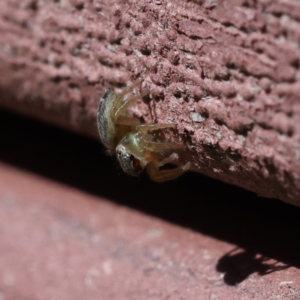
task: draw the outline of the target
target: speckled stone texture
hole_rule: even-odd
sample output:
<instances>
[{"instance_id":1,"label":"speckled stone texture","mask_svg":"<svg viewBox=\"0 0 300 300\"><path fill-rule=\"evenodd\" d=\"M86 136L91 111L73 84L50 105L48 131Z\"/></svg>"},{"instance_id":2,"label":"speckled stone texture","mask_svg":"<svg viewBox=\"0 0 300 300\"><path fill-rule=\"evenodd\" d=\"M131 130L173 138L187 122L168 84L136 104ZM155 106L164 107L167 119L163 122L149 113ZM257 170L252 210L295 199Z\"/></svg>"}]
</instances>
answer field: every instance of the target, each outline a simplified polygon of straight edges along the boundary
<instances>
[{"instance_id":1,"label":"speckled stone texture","mask_svg":"<svg viewBox=\"0 0 300 300\"><path fill-rule=\"evenodd\" d=\"M299 81L300 3L296 1L265 0L255 1L248 0L200 1L174 0L170 1L156 0L123 1L119 0L90 1L82 0L40 1L36 0L18 1L2 1L0 3L0 105L98 138L96 128L96 112L100 97L109 85L119 90L138 78L143 78L142 90L150 89L149 96L132 108L131 112L146 122L174 122L178 124L178 134L171 133L168 138L183 141L187 146L184 160L192 161L194 170L223 181L243 187L266 197L277 198L300 206L300 85Z\"/></svg>"}]
</instances>

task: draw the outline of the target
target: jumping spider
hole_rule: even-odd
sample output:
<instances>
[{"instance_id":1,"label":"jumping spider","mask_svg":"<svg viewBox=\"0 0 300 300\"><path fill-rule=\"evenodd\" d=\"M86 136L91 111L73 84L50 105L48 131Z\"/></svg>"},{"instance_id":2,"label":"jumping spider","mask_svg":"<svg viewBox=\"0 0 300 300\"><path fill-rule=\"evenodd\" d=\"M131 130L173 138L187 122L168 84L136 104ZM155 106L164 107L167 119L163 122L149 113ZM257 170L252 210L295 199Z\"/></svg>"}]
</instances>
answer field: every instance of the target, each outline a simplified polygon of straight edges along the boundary
<instances>
[{"instance_id":1,"label":"jumping spider","mask_svg":"<svg viewBox=\"0 0 300 300\"><path fill-rule=\"evenodd\" d=\"M109 154L115 153L123 170L130 175L138 176L145 167L151 179L157 182L162 182L168 180L175 179L189 169L191 164L189 162L182 166L176 168L164 170L160 170L160 167L175 160L177 156L175 152L165 159L159 160L159 155L167 150L180 149L185 147L181 144L155 142L152 135L147 132L170 128L176 128L176 124L140 124L139 119L132 117L125 116L126 109L133 103L139 99L143 98L149 92L143 94L126 97L142 81L138 81L133 85L127 88L118 95L112 89L107 89L103 97L101 98L97 117L99 134L102 142L107 149Z\"/></svg>"}]
</instances>

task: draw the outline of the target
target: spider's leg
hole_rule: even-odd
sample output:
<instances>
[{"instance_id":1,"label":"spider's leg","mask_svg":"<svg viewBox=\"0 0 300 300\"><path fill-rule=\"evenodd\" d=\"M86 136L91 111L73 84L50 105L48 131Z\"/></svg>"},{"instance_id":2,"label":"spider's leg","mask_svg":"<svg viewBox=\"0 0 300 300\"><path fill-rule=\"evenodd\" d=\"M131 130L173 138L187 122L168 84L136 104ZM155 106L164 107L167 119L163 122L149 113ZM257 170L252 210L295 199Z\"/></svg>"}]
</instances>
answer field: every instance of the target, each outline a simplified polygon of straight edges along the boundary
<instances>
[{"instance_id":1,"label":"spider's leg","mask_svg":"<svg viewBox=\"0 0 300 300\"><path fill-rule=\"evenodd\" d=\"M165 151L175 149L183 149L184 147L184 145L183 144L165 143L155 142L149 141L145 141L144 145L147 150L151 151L156 153Z\"/></svg>"},{"instance_id":2,"label":"spider's leg","mask_svg":"<svg viewBox=\"0 0 300 300\"><path fill-rule=\"evenodd\" d=\"M137 80L137 81L133 83L133 84L126 88L119 94L117 96L115 100L115 102L112 108L111 113L112 118L119 107L120 107L124 98L126 94L130 93L134 88L140 84L141 84L142 81L141 80Z\"/></svg>"},{"instance_id":3,"label":"spider's leg","mask_svg":"<svg viewBox=\"0 0 300 300\"><path fill-rule=\"evenodd\" d=\"M119 107L114 111L112 118L116 121L125 111L130 105L140 99L149 94L149 92L148 91L141 94L140 94L128 99L128 100L123 103L121 103Z\"/></svg>"},{"instance_id":4,"label":"spider's leg","mask_svg":"<svg viewBox=\"0 0 300 300\"><path fill-rule=\"evenodd\" d=\"M140 124L140 120L137 118L124 116L120 116L116 121L116 124L121 125L130 126L134 128Z\"/></svg>"},{"instance_id":5,"label":"spider's leg","mask_svg":"<svg viewBox=\"0 0 300 300\"><path fill-rule=\"evenodd\" d=\"M160 161L159 162L159 167L160 167L166 164L170 163L176 159L177 158L177 154L175 153L173 153L173 154L166 158Z\"/></svg>"},{"instance_id":6,"label":"spider's leg","mask_svg":"<svg viewBox=\"0 0 300 300\"><path fill-rule=\"evenodd\" d=\"M171 123L167 124L141 124L137 126L136 125L136 130L139 131L151 131L170 128L175 128L178 126L174 123Z\"/></svg>"},{"instance_id":7,"label":"spider's leg","mask_svg":"<svg viewBox=\"0 0 300 300\"><path fill-rule=\"evenodd\" d=\"M172 169L166 170L159 170L159 167L160 163L156 160L155 160L147 164L146 168L149 175L152 180L158 182L163 182L169 180L175 179L181 175L189 169L191 165L190 161L184 165L183 166Z\"/></svg>"}]
</instances>

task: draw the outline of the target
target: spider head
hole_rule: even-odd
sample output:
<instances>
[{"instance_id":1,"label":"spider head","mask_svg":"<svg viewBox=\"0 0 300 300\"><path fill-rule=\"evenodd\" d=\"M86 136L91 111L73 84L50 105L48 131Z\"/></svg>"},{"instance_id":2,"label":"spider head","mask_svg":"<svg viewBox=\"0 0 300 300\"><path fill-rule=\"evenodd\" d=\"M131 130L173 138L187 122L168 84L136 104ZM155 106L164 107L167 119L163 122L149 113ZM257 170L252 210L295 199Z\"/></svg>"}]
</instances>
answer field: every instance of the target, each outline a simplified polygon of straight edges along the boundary
<instances>
[{"instance_id":1,"label":"spider head","mask_svg":"<svg viewBox=\"0 0 300 300\"><path fill-rule=\"evenodd\" d=\"M139 176L143 170L144 167L142 166L141 161L132 154L123 144L119 144L116 149L116 154L119 162L123 170L130 175L135 176Z\"/></svg>"}]
</instances>

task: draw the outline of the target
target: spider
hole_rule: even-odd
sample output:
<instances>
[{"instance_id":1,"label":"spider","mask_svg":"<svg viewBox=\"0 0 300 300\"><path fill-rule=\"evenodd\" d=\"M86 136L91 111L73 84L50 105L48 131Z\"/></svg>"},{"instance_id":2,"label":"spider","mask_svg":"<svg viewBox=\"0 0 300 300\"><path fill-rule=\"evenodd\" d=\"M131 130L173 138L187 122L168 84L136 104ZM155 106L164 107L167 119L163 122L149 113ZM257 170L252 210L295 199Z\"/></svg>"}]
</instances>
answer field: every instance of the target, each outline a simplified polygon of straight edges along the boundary
<instances>
[{"instance_id":1,"label":"spider","mask_svg":"<svg viewBox=\"0 0 300 300\"><path fill-rule=\"evenodd\" d=\"M176 152L166 158L159 160L160 155L166 151L171 150L176 150L184 148L184 145L164 142L155 142L153 136L148 132L171 128L176 128L176 124L141 124L138 118L130 117L123 115L131 104L149 94L148 92L137 95L126 97L142 81L137 81L136 83L128 87L121 94L116 94L114 90L108 88L100 101L97 118L99 135L102 142L107 149L108 154L112 154L116 153L119 162L123 170L130 175L137 176L145 169L153 181L162 182L173 179L178 177L190 168L191 164L189 162L182 166L171 169L160 170L160 167L175 160L177 156Z\"/></svg>"}]
</instances>

